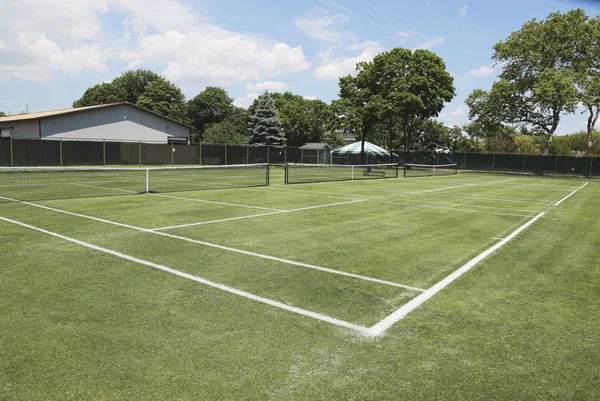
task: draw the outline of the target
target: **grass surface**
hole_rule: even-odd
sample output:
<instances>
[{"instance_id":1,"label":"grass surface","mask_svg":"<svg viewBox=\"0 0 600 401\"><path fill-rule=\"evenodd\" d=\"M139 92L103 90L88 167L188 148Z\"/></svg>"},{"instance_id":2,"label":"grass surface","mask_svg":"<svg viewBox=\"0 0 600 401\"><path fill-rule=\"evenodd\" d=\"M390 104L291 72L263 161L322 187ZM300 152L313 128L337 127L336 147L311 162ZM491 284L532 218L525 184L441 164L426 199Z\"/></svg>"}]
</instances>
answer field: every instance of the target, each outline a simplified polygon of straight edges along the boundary
<instances>
[{"instance_id":1,"label":"grass surface","mask_svg":"<svg viewBox=\"0 0 600 401\"><path fill-rule=\"evenodd\" d=\"M244 298L1 220L0 226L0 400L134 399L139 400L243 400L551 399L596 399L600 393L598 366L600 359L600 185L594 181L558 206L553 205L585 182L579 180L467 174L447 177L356 181L283 186L283 171L273 167L269 187L46 201L33 202L59 211L12 203L0 204L0 216L236 288L271 300L369 327L415 297L420 292L289 264L287 260L427 289L540 213L547 212L541 219L388 330L382 338L369 338L352 330ZM157 231L207 243L260 254L243 254L142 230L197 223L203 224ZM63 210L110 221L102 222L59 212Z\"/></svg>"}]
</instances>

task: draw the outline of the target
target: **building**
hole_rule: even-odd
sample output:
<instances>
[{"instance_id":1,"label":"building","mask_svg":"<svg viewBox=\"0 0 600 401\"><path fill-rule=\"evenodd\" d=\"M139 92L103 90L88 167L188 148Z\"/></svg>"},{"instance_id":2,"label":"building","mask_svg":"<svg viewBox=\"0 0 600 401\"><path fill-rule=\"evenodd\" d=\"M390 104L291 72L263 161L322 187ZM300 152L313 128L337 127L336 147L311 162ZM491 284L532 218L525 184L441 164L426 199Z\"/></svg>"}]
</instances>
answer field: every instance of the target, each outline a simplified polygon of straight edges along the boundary
<instances>
[{"instance_id":1,"label":"building","mask_svg":"<svg viewBox=\"0 0 600 401\"><path fill-rule=\"evenodd\" d=\"M0 117L0 138L31 139L62 140L106 141L123 142L133 141L138 142L167 143L171 142L188 143L190 136L191 127L175 120L163 116L130 103L119 103L51 111L4 117Z\"/></svg>"},{"instance_id":2,"label":"building","mask_svg":"<svg viewBox=\"0 0 600 401\"><path fill-rule=\"evenodd\" d=\"M300 147L301 153L301 157L302 163L311 164L330 164L331 147L326 143L307 143Z\"/></svg>"}]
</instances>

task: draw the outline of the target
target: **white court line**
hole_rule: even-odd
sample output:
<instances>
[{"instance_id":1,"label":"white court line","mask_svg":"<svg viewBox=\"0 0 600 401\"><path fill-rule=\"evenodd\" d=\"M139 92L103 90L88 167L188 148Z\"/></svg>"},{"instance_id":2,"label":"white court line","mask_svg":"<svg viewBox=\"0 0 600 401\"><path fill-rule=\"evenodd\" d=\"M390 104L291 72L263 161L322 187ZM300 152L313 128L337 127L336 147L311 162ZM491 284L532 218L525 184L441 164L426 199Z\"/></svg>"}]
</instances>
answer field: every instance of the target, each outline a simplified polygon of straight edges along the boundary
<instances>
[{"instance_id":1,"label":"white court line","mask_svg":"<svg viewBox=\"0 0 600 401\"><path fill-rule=\"evenodd\" d=\"M381 336L391 327L407 315L447 286L472 268L485 258L517 236L521 232L547 213L548 212L541 212L498 243L477 256L464 265L430 288L416 297L376 324L368 329L367 335L371 337L377 337ZM549 210L559 205L578 191L586 186L590 182L586 182L582 186L570 193L552 206Z\"/></svg>"},{"instance_id":2,"label":"white court line","mask_svg":"<svg viewBox=\"0 0 600 401\"><path fill-rule=\"evenodd\" d=\"M554 206L558 206L581 189L588 185L589 183L590 182L586 182L585 184L574 190L566 196L554 204Z\"/></svg>"},{"instance_id":3,"label":"white court line","mask_svg":"<svg viewBox=\"0 0 600 401\"><path fill-rule=\"evenodd\" d=\"M206 242L192 239L184 237L143 228L77 213L67 211L50 207L28 202L22 202L6 197L0 196L0 198L19 203L43 209L96 221L126 228L142 232L149 233L196 244L237 253L292 265L343 276L395 287L407 289L418 292L424 292L424 289L370 277L304 263L257 253Z\"/></svg>"},{"instance_id":4,"label":"white court line","mask_svg":"<svg viewBox=\"0 0 600 401\"><path fill-rule=\"evenodd\" d=\"M233 294L275 307L291 312L302 315L338 326L350 329L363 334L367 331L366 327L361 326L326 315L296 307L270 299L259 296L196 276L173 269L166 266L147 261L112 250L91 244L72 238L0 216L0 220L39 232L98 251L123 259L150 267L187 279L221 290Z\"/></svg>"},{"instance_id":5,"label":"white court line","mask_svg":"<svg viewBox=\"0 0 600 401\"><path fill-rule=\"evenodd\" d=\"M237 204L222 202L213 201L183 197L181 197L170 195L151 193L150 195L176 199L180 200L184 200L197 202L204 203L214 204L237 207L265 210L277 211L280 212L284 210L280 209L277 209L246 205ZM135 194L143 193L145 192L139 192L128 190L104 187L84 184L76 183L72 183L72 185L94 188L104 189L117 191Z\"/></svg>"},{"instance_id":6,"label":"white court line","mask_svg":"<svg viewBox=\"0 0 600 401\"><path fill-rule=\"evenodd\" d=\"M372 200L371 202L379 204L386 204L403 206L410 207L415 207L436 209L447 210L459 211L467 213L476 213L488 215L510 216L519 217L531 217L533 213L536 213L536 211L532 211L528 214L523 214L495 212L473 209L469 209L449 207L442 206L428 205L416 203L402 202L386 202L382 201Z\"/></svg>"},{"instance_id":7,"label":"white court line","mask_svg":"<svg viewBox=\"0 0 600 401\"><path fill-rule=\"evenodd\" d=\"M492 239L501 241L505 239L504 238L496 237L492 237Z\"/></svg>"},{"instance_id":8,"label":"white court line","mask_svg":"<svg viewBox=\"0 0 600 401\"><path fill-rule=\"evenodd\" d=\"M214 204L230 206L245 208L267 210L279 212L285 211L281 209L270 208L255 206L246 205L223 202L213 201L183 197L169 195L154 193L150 195L157 196L175 199L191 201L197 202Z\"/></svg>"},{"instance_id":9,"label":"white court line","mask_svg":"<svg viewBox=\"0 0 600 401\"><path fill-rule=\"evenodd\" d=\"M104 187L92 185L77 183L71 183L71 185L86 187L93 188L103 189L121 192L124 192L134 194L139 194L144 192L138 192L130 190L118 189L114 188Z\"/></svg>"},{"instance_id":10,"label":"white court line","mask_svg":"<svg viewBox=\"0 0 600 401\"><path fill-rule=\"evenodd\" d=\"M383 335L387 329L388 329L422 304L472 268L482 260L507 243L532 224L544 215L547 212L541 212L516 230L504 239L480 254L436 284L410 301L376 324L368 329L367 336L376 337Z\"/></svg>"},{"instance_id":11,"label":"white court line","mask_svg":"<svg viewBox=\"0 0 600 401\"><path fill-rule=\"evenodd\" d=\"M275 212L265 213L228 218L202 222L190 223L172 226L156 228L149 230L152 231L157 231L196 226L216 223L239 220L273 215L303 211L321 208L334 206L351 204L365 201L365 199L361 199L359 200L353 200L345 202L341 202L337 203L313 206L295 209L284 210L280 210Z\"/></svg>"}]
</instances>

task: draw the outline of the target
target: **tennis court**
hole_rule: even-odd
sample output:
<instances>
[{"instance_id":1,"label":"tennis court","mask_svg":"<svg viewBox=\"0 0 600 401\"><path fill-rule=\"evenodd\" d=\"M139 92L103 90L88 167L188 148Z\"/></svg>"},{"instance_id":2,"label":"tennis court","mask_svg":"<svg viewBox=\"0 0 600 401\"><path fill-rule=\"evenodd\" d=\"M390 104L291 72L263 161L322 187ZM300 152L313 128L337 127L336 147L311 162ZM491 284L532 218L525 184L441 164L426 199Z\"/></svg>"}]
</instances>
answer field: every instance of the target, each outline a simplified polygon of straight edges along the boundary
<instances>
[{"instance_id":1,"label":"tennis court","mask_svg":"<svg viewBox=\"0 0 600 401\"><path fill-rule=\"evenodd\" d=\"M259 348L270 347L274 339L264 333L269 326L280 326L289 333L305 330L319 338L350 338L377 343L402 327L406 315L418 315L423 304L434 301L440 291L451 294L455 280L472 273L481 278L478 262L520 242L537 223L550 219L560 220L570 201L596 185L583 180L469 173L404 178L393 167L384 170L357 168L350 172L324 168L307 172L300 165L285 172L281 167L255 165L206 169L113 169L63 172L51 170L8 174L1 183L0 225L5 245L3 259L11 262L10 274L20 278L12 284L22 293L46 281L57 287L43 290L66 299L63 312L53 311L52 316L70 327L71 335L79 335L74 321L80 312L90 326L107 324L112 320L101 312L94 318L90 311L115 308L116 303L143 313L144 323L137 322L134 313L117 325L134 344L145 339L136 337L136 324L171 325L173 331L203 330L197 314L214 335L226 340L234 324ZM26 284L14 271L18 267L35 272L34 284ZM12 308L38 308L16 297ZM159 313L144 314L144 302L161 309ZM92 354L100 351L92 343L83 347ZM283 185L296 179L303 184ZM76 281L65 279L72 273ZM121 281L128 285L119 291ZM180 320L183 308L187 317Z\"/></svg>"}]
</instances>

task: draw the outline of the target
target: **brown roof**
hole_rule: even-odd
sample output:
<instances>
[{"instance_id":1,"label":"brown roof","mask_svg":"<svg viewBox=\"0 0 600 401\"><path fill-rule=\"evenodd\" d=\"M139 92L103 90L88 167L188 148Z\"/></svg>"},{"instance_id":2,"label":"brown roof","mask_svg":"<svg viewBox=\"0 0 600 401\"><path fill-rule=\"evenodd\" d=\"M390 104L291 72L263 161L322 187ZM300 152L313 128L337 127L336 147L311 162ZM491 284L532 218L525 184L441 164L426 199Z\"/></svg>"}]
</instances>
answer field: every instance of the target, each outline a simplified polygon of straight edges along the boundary
<instances>
[{"instance_id":1,"label":"brown roof","mask_svg":"<svg viewBox=\"0 0 600 401\"><path fill-rule=\"evenodd\" d=\"M123 105L128 105L140 109L176 123L191 128L192 127L169 117L164 116L149 110L128 102L116 103L99 105L65 109L54 110L50 111L17 115L12 116L0 117L0 123L5 122L20 121L38 119L60 115L68 114L101 108L105 108Z\"/></svg>"}]
</instances>

